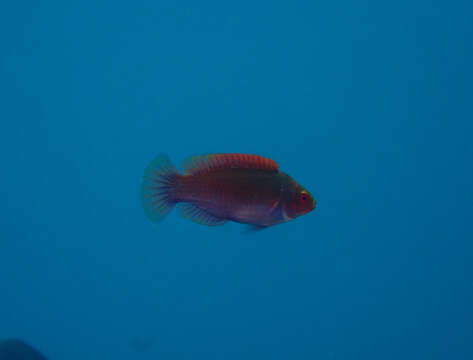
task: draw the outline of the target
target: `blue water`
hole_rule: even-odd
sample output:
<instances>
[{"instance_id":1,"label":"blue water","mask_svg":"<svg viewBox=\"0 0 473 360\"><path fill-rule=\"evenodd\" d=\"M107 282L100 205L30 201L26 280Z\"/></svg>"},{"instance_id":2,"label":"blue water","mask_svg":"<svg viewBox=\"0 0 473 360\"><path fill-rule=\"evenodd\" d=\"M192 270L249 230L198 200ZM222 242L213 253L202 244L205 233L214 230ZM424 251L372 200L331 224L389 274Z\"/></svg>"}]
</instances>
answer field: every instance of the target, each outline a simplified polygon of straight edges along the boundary
<instances>
[{"instance_id":1,"label":"blue water","mask_svg":"<svg viewBox=\"0 0 473 360\"><path fill-rule=\"evenodd\" d=\"M54 360L95 359L374 359L473 359L473 1L454 1L274 1L155 1L121 2L84 0L74 2L52 1L1 2L0 19L0 338L15 337L28 341ZM161 224L148 221L141 207L139 189L145 166L162 151L177 165L190 155L218 152L253 153L269 157L313 194L319 204L314 212L287 223L247 236L240 224L231 223L215 229L181 219L175 210Z\"/></svg>"}]
</instances>

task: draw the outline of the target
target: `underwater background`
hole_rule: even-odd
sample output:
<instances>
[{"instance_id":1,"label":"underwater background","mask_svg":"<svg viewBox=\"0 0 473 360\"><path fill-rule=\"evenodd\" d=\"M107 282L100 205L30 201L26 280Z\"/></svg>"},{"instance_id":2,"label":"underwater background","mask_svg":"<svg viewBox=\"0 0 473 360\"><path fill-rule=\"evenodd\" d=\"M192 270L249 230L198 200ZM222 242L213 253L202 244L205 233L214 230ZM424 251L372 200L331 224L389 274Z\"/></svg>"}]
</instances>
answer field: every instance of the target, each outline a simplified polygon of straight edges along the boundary
<instances>
[{"instance_id":1,"label":"underwater background","mask_svg":"<svg viewBox=\"0 0 473 360\"><path fill-rule=\"evenodd\" d=\"M50 359L473 359L473 2L469 1L244 1L119 1L3 1L0 15L0 339L16 337L34 345ZM293 221L252 234L244 234L244 226L232 222L220 227L205 227L180 218L175 210L161 223L150 222L140 204L140 187L144 170L156 155L165 152L176 166L189 156L217 152L251 153L269 157L313 194L317 201L316 210Z\"/></svg>"}]
</instances>

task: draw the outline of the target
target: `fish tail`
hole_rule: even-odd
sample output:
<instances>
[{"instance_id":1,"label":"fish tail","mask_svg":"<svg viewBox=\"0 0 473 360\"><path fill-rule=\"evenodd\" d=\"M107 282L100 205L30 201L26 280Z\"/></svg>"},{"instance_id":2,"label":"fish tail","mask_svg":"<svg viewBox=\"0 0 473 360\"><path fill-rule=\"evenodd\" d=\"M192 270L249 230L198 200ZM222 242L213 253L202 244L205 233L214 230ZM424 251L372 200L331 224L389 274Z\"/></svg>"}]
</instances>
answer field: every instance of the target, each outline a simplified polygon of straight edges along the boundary
<instances>
[{"instance_id":1,"label":"fish tail","mask_svg":"<svg viewBox=\"0 0 473 360\"><path fill-rule=\"evenodd\" d=\"M142 205L147 216L154 221L160 221L169 214L177 202L174 195L177 183L180 176L178 172L166 155L159 155L152 161L145 171L142 184L141 195Z\"/></svg>"}]
</instances>

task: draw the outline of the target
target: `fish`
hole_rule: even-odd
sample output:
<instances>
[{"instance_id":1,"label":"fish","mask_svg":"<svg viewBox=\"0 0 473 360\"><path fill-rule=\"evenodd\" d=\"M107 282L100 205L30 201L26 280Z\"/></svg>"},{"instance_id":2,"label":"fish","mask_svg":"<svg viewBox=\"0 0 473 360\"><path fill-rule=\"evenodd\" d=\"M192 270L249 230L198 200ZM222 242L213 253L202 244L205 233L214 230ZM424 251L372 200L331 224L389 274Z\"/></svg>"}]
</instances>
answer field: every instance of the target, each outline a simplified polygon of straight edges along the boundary
<instances>
[{"instance_id":1,"label":"fish","mask_svg":"<svg viewBox=\"0 0 473 360\"><path fill-rule=\"evenodd\" d=\"M165 154L160 154L146 168L141 187L141 201L146 215L153 221L162 221L177 204L181 216L196 223L208 226L218 226L230 221L246 224L255 231L292 220L315 209L316 201L310 193L287 174L278 170L278 163L270 159L257 155L234 153L218 153L193 156L183 162L180 174Z\"/></svg>"},{"instance_id":2,"label":"fish","mask_svg":"<svg viewBox=\"0 0 473 360\"><path fill-rule=\"evenodd\" d=\"M14 339L10 339L0 340L0 360L46 360L46 358L30 345L19 339Z\"/></svg>"}]
</instances>

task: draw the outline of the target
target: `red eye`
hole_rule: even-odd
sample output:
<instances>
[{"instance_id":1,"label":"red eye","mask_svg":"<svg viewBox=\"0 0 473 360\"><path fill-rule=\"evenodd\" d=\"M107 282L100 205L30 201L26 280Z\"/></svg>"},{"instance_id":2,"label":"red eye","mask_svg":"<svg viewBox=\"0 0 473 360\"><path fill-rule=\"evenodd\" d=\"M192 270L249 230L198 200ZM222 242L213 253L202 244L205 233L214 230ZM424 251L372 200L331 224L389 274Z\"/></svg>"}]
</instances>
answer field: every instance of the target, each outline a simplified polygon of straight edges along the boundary
<instances>
[{"instance_id":1,"label":"red eye","mask_svg":"<svg viewBox=\"0 0 473 360\"><path fill-rule=\"evenodd\" d=\"M308 200L308 195L306 193L302 193L300 196L300 200L304 202Z\"/></svg>"}]
</instances>

